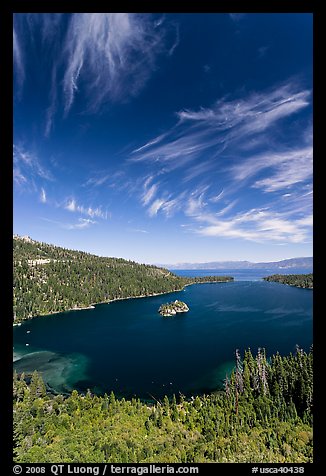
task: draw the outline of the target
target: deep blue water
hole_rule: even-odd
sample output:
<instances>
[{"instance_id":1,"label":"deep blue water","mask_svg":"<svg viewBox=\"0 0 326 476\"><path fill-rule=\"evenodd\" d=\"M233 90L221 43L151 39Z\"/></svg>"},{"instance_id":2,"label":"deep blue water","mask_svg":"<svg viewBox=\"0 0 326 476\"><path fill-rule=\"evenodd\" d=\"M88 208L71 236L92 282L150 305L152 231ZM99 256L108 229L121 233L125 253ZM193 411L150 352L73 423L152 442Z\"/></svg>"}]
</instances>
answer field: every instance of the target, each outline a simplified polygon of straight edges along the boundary
<instances>
[{"instance_id":1,"label":"deep blue water","mask_svg":"<svg viewBox=\"0 0 326 476\"><path fill-rule=\"evenodd\" d=\"M180 276L196 276L219 275L232 276L235 280L239 281L255 281L260 280L264 277L275 274L305 274L314 272L312 269L302 268L284 268L276 269L274 268L268 269L232 269L222 270L224 269L216 270L175 270L171 269L171 271Z\"/></svg>"},{"instance_id":2,"label":"deep blue water","mask_svg":"<svg viewBox=\"0 0 326 476\"><path fill-rule=\"evenodd\" d=\"M277 351L284 355L294 351L297 343L307 351L312 342L312 291L262 281L259 277L267 275L266 270L237 270L232 272L192 271L177 272L183 275L231 274L238 280L230 283L199 284L186 287L184 291L142 299L133 299L98 305L93 310L73 311L34 319L14 328L14 367L19 371L41 370L45 380L58 391L70 391L73 387L83 392L88 388L95 392L103 393L113 391L117 394L127 396L136 395L142 398L161 398L164 394L181 393L186 395L210 391L221 387L225 374L233 368L235 348L242 351L249 346L255 353L258 347L265 347L269 355ZM172 317L163 317L157 313L160 304L176 299L184 300L190 308L190 312Z\"/></svg>"}]
</instances>

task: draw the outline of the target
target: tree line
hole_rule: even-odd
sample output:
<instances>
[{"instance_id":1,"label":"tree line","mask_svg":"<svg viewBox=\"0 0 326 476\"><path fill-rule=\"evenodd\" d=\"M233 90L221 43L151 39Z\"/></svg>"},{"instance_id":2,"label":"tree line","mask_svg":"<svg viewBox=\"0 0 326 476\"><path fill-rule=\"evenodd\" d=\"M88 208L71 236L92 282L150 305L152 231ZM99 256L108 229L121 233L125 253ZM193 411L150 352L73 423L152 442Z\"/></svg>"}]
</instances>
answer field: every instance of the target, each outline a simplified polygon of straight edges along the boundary
<instances>
[{"instance_id":1,"label":"tree line","mask_svg":"<svg viewBox=\"0 0 326 476\"><path fill-rule=\"evenodd\" d=\"M79 251L74 251L44 243L15 238L13 242L13 305L14 321L18 322L36 316L65 311L77 307L86 307L92 304L130 297L148 296L163 293L167 293L183 289L186 284L211 281L215 282L233 279L229 277L216 277L188 278L180 277L165 269L150 265L141 264L119 258L102 257ZM37 260L49 260L44 262Z\"/></svg>"},{"instance_id":2,"label":"tree line","mask_svg":"<svg viewBox=\"0 0 326 476\"><path fill-rule=\"evenodd\" d=\"M297 287L312 289L313 289L313 273L308 273L310 274L294 274L284 275L276 274L262 278L266 281L275 282L277 282Z\"/></svg>"},{"instance_id":3,"label":"tree line","mask_svg":"<svg viewBox=\"0 0 326 476\"><path fill-rule=\"evenodd\" d=\"M15 463L104 462L125 463L162 462L166 463L233 462L303 463L312 461L313 375L313 350L305 352L297 346L296 352L287 356L277 354L267 359L264 349L259 349L255 357L248 348L243 357L236 350L234 371L225 380L225 389L209 395L196 396L186 399L182 394L150 403L134 398L130 400L116 398L114 394L98 396L91 393L81 394L74 390L69 397L49 394L40 375L36 371L31 376L14 374L14 443Z\"/></svg>"}]
</instances>

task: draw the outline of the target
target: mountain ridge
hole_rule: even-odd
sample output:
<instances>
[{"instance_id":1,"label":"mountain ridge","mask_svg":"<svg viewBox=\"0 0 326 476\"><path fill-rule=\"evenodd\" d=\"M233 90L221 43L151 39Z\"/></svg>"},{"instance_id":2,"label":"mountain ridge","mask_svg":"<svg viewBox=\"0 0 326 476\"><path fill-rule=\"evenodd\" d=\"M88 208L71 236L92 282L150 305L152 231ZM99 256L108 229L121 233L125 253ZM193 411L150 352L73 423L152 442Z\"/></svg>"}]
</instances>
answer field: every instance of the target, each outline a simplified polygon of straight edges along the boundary
<instances>
[{"instance_id":1,"label":"mountain ridge","mask_svg":"<svg viewBox=\"0 0 326 476\"><path fill-rule=\"evenodd\" d=\"M303 268L312 269L313 265L313 257L300 257L298 258L292 258L278 261L266 262L257 262L257 263L244 260L242 261L215 261L203 263L190 263L164 264L156 264L156 266L160 266L172 270L194 269L193 270L205 269L209 270L210 269L280 269Z\"/></svg>"}]
</instances>

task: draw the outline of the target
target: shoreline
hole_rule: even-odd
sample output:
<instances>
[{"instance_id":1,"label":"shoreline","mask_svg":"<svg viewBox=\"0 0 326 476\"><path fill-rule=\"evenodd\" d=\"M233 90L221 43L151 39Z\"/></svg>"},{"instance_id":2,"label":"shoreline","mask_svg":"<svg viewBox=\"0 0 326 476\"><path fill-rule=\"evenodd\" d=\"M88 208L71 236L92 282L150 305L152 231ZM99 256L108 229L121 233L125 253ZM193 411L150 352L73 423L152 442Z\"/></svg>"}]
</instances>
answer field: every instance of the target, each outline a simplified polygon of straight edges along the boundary
<instances>
[{"instance_id":1,"label":"shoreline","mask_svg":"<svg viewBox=\"0 0 326 476\"><path fill-rule=\"evenodd\" d=\"M234 282L234 280L231 281L227 280L222 281L211 281L201 282L187 283L180 289L165 292L149 294L149 295L132 296L115 298L107 301L102 301L95 303L91 303L89 306L80 308L80 307L57 311L51 311L46 314L39 314L26 319L22 319L21 321L13 323L13 326L20 326L23 322L27 322L31 320L36 318L68 312L73 311L95 309L96 305L105 304L109 304L113 302L126 300L129 299L138 299L142 298L153 297L183 291L185 287L190 286L196 284L210 284Z\"/></svg>"},{"instance_id":2,"label":"shoreline","mask_svg":"<svg viewBox=\"0 0 326 476\"><path fill-rule=\"evenodd\" d=\"M73 311L84 310L93 309L96 307L92 304L86 307L75 307L69 310Z\"/></svg>"},{"instance_id":3,"label":"shoreline","mask_svg":"<svg viewBox=\"0 0 326 476\"><path fill-rule=\"evenodd\" d=\"M26 319L22 319L21 321L13 323L13 326L20 326L23 322L27 322L34 319L41 317L64 313L72 311L85 310L94 309L97 305L104 304L109 304L113 302L126 300L129 299L136 299L149 297L153 297L161 295L173 293L182 291L185 288L159 293L150 294L150 295L131 296L120 298L111 299L107 301L101 301L96 303L92 303L92 304L86 307L78 308L70 308L65 310L55 311L51 311L45 314L39 314ZM184 286L188 286L191 284L199 284L197 283L191 283Z\"/></svg>"}]
</instances>

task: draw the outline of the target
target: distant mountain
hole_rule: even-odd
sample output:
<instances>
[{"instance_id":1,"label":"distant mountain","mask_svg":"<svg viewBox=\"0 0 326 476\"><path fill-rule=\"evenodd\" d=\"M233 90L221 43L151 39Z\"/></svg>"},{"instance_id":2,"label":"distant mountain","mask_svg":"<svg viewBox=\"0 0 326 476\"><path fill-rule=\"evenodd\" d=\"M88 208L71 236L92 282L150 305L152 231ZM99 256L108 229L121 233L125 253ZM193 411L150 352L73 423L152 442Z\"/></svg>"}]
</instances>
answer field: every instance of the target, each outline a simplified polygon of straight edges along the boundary
<instances>
[{"instance_id":1,"label":"distant mountain","mask_svg":"<svg viewBox=\"0 0 326 476\"><path fill-rule=\"evenodd\" d=\"M228 269L232 270L239 269L287 269L291 270L291 268L304 268L312 270L313 266L313 257L301 257L272 262L261 262L257 263L246 261L221 261L202 263L188 263L166 264L161 264L157 265L171 270L184 269L192 269L196 270L205 269L212 269L216 270L221 269Z\"/></svg>"}]
</instances>

